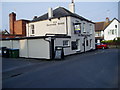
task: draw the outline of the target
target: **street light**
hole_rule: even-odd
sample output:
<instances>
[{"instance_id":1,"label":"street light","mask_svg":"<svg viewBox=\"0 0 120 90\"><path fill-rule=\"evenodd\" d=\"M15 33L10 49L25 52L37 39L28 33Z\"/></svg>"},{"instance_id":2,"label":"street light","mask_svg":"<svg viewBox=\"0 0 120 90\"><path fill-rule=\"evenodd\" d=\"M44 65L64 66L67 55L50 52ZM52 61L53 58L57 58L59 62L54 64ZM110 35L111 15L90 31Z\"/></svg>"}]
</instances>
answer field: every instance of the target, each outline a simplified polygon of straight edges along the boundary
<instances>
[{"instance_id":1,"label":"street light","mask_svg":"<svg viewBox=\"0 0 120 90\"><path fill-rule=\"evenodd\" d=\"M116 36L115 40L116 44L116 49L117 47L117 25L115 25L115 28Z\"/></svg>"}]
</instances>

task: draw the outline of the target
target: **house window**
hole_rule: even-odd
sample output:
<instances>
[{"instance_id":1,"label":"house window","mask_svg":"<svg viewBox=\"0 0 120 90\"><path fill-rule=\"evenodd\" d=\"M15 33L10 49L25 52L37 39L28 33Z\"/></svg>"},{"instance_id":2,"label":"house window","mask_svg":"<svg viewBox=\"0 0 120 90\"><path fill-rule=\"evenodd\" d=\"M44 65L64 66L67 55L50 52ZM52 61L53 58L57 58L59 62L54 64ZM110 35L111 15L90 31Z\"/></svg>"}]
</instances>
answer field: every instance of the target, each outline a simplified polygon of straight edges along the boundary
<instances>
[{"instance_id":1,"label":"house window","mask_svg":"<svg viewBox=\"0 0 120 90\"><path fill-rule=\"evenodd\" d=\"M80 39L76 39L76 41L77 49L80 50Z\"/></svg>"},{"instance_id":2,"label":"house window","mask_svg":"<svg viewBox=\"0 0 120 90\"><path fill-rule=\"evenodd\" d=\"M34 33L34 25L31 25L31 31L33 35Z\"/></svg>"},{"instance_id":3,"label":"house window","mask_svg":"<svg viewBox=\"0 0 120 90\"><path fill-rule=\"evenodd\" d=\"M90 24L90 34L92 34L92 24Z\"/></svg>"},{"instance_id":4,"label":"house window","mask_svg":"<svg viewBox=\"0 0 120 90\"><path fill-rule=\"evenodd\" d=\"M81 23L74 23L74 33L77 34L81 33Z\"/></svg>"},{"instance_id":5,"label":"house window","mask_svg":"<svg viewBox=\"0 0 120 90\"><path fill-rule=\"evenodd\" d=\"M115 28L117 28L117 25L115 25Z\"/></svg>"},{"instance_id":6,"label":"house window","mask_svg":"<svg viewBox=\"0 0 120 90\"><path fill-rule=\"evenodd\" d=\"M69 40L64 40L63 42L63 46L69 46Z\"/></svg>"},{"instance_id":7,"label":"house window","mask_svg":"<svg viewBox=\"0 0 120 90\"><path fill-rule=\"evenodd\" d=\"M112 35L114 35L114 30L112 30Z\"/></svg>"},{"instance_id":8,"label":"house window","mask_svg":"<svg viewBox=\"0 0 120 90\"><path fill-rule=\"evenodd\" d=\"M115 36L117 33L117 29L115 29Z\"/></svg>"},{"instance_id":9,"label":"house window","mask_svg":"<svg viewBox=\"0 0 120 90\"><path fill-rule=\"evenodd\" d=\"M96 37L100 37L101 36L101 32L100 31L96 31L95 34Z\"/></svg>"},{"instance_id":10,"label":"house window","mask_svg":"<svg viewBox=\"0 0 120 90\"><path fill-rule=\"evenodd\" d=\"M32 30L32 34L34 34L34 30Z\"/></svg>"},{"instance_id":11,"label":"house window","mask_svg":"<svg viewBox=\"0 0 120 90\"><path fill-rule=\"evenodd\" d=\"M90 47L92 47L92 39L90 39Z\"/></svg>"},{"instance_id":12,"label":"house window","mask_svg":"<svg viewBox=\"0 0 120 90\"><path fill-rule=\"evenodd\" d=\"M72 41L71 44L72 47L70 48L73 50L77 50L77 42L76 41Z\"/></svg>"},{"instance_id":13,"label":"house window","mask_svg":"<svg viewBox=\"0 0 120 90\"><path fill-rule=\"evenodd\" d=\"M85 23L83 23L83 32L87 32L85 30Z\"/></svg>"}]
</instances>

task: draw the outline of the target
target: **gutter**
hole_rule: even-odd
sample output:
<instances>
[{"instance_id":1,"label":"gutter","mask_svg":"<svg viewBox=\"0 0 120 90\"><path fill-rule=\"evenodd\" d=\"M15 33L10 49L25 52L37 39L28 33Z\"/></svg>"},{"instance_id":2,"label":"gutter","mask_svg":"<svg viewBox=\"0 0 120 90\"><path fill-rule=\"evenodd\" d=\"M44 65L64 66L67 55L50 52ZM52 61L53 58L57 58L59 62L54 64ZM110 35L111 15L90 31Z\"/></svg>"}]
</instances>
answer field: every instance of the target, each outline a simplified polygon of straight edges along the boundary
<instances>
[{"instance_id":1,"label":"gutter","mask_svg":"<svg viewBox=\"0 0 120 90\"><path fill-rule=\"evenodd\" d=\"M68 20L66 15L66 35L68 35Z\"/></svg>"}]
</instances>

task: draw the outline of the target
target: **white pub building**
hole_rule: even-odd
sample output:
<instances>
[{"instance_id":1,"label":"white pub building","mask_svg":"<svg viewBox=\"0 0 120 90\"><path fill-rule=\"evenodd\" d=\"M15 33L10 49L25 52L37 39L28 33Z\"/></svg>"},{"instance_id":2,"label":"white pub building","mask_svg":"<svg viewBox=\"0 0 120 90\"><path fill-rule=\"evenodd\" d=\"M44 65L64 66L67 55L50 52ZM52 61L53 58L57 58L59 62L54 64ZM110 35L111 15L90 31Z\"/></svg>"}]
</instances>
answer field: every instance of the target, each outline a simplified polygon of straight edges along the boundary
<instances>
[{"instance_id":1,"label":"white pub building","mask_svg":"<svg viewBox=\"0 0 120 90\"><path fill-rule=\"evenodd\" d=\"M15 44L14 45L12 44L11 48L19 48L20 50L20 57L31 58L35 58L52 59L57 58L57 52L58 54L60 53L55 50L60 49L62 50L62 54L66 56L67 55L84 52L95 49L95 35L94 24L92 21L88 20L81 16L75 13L75 5L73 1L69 6L69 10L66 9L62 7L55 8L54 10L51 8L48 9L48 13L45 14L39 17L35 16L33 20L26 24L27 31L26 29L27 35L25 38L19 38L17 42L18 43L15 43L17 39L15 39L11 42ZM6 40L2 41L5 42L5 41ZM3 44L5 45L4 42ZM19 45L16 45L17 44Z\"/></svg>"}]
</instances>

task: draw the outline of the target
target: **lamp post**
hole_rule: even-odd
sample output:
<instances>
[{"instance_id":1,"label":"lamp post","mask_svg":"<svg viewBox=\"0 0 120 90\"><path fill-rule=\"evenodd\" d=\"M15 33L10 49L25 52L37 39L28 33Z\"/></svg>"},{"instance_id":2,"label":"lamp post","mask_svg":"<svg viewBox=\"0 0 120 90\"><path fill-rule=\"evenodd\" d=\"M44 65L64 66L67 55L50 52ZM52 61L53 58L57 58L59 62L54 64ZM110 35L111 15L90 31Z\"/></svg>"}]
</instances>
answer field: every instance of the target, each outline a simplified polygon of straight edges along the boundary
<instances>
[{"instance_id":1,"label":"lamp post","mask_svg":"<svg viewBox=\"0 0 120 90\"><path fill-rule=\"evenodd\" d=\"M87 37L86 32L83 32L84 38L84 52L86 52L85 48L86 50L86 42L85 44L86 40Z\"/></svg>"},{"instance_id":2,"label":"lamp post","mask_svg":"<svg viewBox=\"0 0 120 90\"><path fill-rule=\"evenodd\" d=\"M117 49L117 25L115 25L115 26L116 38L115 39L116 47Z\"/></svg>"}]
</instances>

